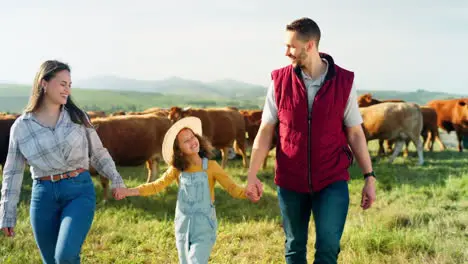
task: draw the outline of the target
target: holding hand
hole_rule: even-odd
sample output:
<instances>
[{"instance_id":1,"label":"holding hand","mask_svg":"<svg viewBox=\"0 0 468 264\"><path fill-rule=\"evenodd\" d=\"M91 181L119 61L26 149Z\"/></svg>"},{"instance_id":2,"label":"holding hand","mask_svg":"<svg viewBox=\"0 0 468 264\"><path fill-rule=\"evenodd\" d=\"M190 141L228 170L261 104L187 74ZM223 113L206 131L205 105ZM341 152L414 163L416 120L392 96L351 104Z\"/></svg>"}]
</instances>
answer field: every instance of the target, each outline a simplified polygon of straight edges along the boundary
<instances>
[{"instance_id":1,"label":"holding hand","mask_svg":"<svg viewBox=\"0 0 468 264\"><path fill-rule=\"evenodd\" d=\"M127 188L114 188L112 191L112 196L113 194L114 199L119 200L123 199L127 196L126 194Z\"/></svg>"},{"instance_id":2,"label":"holding hand","mask_svg":"<svg viewBox=\"0 0 468 264\"><path fill-rule=\"evenodd\" d=\"M253 202L258 202L260 199L263 193L263 185L257 177L249 177L248 182L246 189L246 196Z\"/></svg>"},{"instance_id":3,"label":"holding hand","mask_svg":"<svg viewBox=\"0 0 468 264\"><path fill-rule=\"evenodd\" d=\"M132 189L126 188L116 188L112 190L112 191L114 199L119 200L123 199L129 196L139 196L139 192L138 189L130 188Z\"/></svg>"}]
</instances>

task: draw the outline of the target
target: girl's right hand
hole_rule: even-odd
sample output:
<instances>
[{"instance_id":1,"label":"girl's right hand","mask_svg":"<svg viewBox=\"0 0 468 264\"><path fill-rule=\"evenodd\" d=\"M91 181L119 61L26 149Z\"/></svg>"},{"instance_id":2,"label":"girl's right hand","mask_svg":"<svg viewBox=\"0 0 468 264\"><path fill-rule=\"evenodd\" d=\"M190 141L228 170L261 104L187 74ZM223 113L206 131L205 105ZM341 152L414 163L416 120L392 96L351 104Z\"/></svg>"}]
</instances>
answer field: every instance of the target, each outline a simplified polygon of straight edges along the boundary
<instances>
[{"instance_id":1,"label":"girl's right hand","mask_svg":"<svg viewBox=\"0 0 468 264\"><path fill-rule=\"evenodd\" d=\"M10 237L14 237L15 233L14 231L14 227L6 227L2 228L2 230L5 235L5 236Z\"/></svg>"}]
</instances>

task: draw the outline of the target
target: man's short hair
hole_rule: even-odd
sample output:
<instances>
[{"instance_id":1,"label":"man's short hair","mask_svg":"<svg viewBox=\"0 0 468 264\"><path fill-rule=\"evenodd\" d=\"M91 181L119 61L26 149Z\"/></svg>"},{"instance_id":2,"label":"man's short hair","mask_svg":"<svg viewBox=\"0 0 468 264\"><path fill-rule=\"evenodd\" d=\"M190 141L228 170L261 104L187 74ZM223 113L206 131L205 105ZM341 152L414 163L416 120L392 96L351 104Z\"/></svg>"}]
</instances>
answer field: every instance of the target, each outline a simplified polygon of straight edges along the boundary
<instances>
[{"instance_id":1,"label":"man's short hair","mask_svg":"<svg viewBox=\"0 0 468 264\"><path fill-rule=\"evenodd\" d=\"M321 33L319 28L316 22L309 18L305 17L303 17L295 20L286 26L286 30L296 32L300 40L305 41L315 40L316 42L317 48L320 40L321 34Z\"/></svg>"}]
</instances>

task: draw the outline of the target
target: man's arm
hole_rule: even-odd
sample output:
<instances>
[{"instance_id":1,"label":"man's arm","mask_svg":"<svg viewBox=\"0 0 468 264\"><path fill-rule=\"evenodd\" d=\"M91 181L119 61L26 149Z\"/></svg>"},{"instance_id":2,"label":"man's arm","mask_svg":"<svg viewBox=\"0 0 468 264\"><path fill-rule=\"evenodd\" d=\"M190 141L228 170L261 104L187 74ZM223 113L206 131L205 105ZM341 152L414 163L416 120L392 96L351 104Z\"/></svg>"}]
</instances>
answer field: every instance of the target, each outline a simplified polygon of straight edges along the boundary
<instances>
[{"instance_id":1,"label":"man's arm","mask_svg":"<svg viewBox=\"0 0 468 264\"><path fill-rule=\"evenodd\" d=\"M372 171L372 166L367 146L367 142L363 131L361 125L363 121L357 102L357 92L355 84L353 82L352 88L349 95L344 114L344 124L346 128L346 133L348 142L350 146L363 173L368 173Z\"/></svg>"},{"instance_id":2,"label":"man's arm","mask_svg":"<svg viewBox=\"0 0 468 264\"><path fill-rule=\"evenodd\" d=\"M278 121L278 113L275 96L274 89L274 81L272 81L268 89L262 113L261 124L253 143L250 164L248 174L249 178L251 177L255 177L270 149L272 139L276 124Z\"/></svg>"},{"instance_id":3,"label":"man's arm","mask_svg":"<svg viewBox=\"0 0 468 264\"><path fill-rule=\"evenodd\" d=\"M346 128L347 139L350 146L352 150L358 164L361 169L363 174L368 173L372 171L372 166L370 157L369 152L367 146L367 142L363 131L361 125L357 125L355 126Z\"/></svg>"},{"instance_id":4,"label":"man's arm","mask_svg":"<svg viewBox=\"0 0 468 264\"><path fill-rule=\"evenodd\" d=\"M248 178L255 177L259 170L270 149L271 144L276 125L272 123L266 123L262 122L253 144L252 149L250 164L248 172Z\"/></svg>"},{"instance_id":5,"label":"man's arm","mask_svg":"<svg viewBox=\"0 0 468 264\"><path fill-rule=\"evenodd\" d=\"M347 140L352 150L358 164L363 174L369 173L373 171L370 157L364 132L361 125L363 121L357 102L357 92L354 83L353 83L344 114L344 122L346 129ZM371 176L366 178L362 193L361 206L364 210L370 208L376 198L375 185L375 177Z\"/></svg>"},{"instance_id":6,"label":"man's arm","mask_svg":"<svg viewBox=\"0 0 468 264\"><path fill-rule=\"evenodd\" d=\"M274 82L272 81L268 89L262 114L262 119L260 127L253 144L252 149L249 169L247 174L248 178L248 183L246 193L250 200L254 201L258 201L262 195L263 191L263 187L261 183L257 178L257 174L262 164L270 149L272 139L276 124L278 122L277 109L274 91Z\"/></svg>"}]
</instances>

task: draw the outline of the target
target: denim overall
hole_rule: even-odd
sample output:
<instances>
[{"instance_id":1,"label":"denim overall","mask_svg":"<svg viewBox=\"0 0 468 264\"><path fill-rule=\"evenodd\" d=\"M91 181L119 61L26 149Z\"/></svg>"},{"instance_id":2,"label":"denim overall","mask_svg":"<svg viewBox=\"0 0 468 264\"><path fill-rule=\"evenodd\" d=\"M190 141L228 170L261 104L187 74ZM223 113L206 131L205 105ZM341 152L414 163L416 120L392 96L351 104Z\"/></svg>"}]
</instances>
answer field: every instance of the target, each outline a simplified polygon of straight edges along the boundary
<instances>
[{"instance_id":1,"label":"denim overall","mask_svg":"<svg viewBox=\"0 0 468 264\"><path fill-rule=\"evenodd\" d=\"M179 179L179 187L175 218L175 230L176 242L180 264L192 264L207 263L212 249L216 240L217 226L217 222L215 208L211 200L207 171L208 167L208 159L203 158L202 164L203 170L194 173L182 172Z\"/></svg>"}]
</instances>

